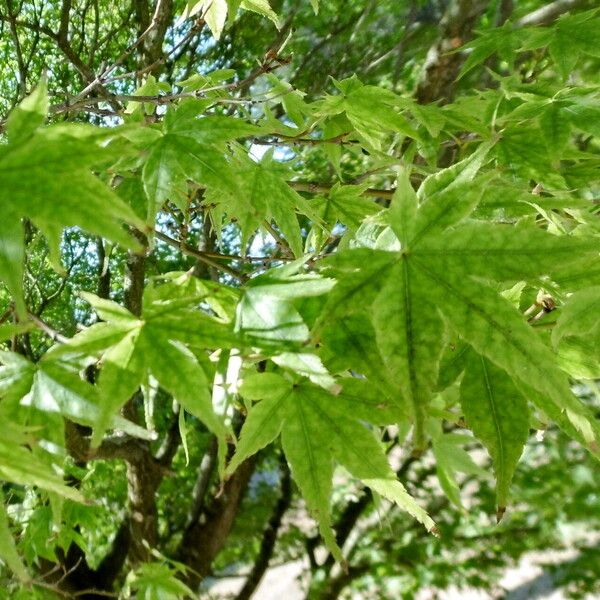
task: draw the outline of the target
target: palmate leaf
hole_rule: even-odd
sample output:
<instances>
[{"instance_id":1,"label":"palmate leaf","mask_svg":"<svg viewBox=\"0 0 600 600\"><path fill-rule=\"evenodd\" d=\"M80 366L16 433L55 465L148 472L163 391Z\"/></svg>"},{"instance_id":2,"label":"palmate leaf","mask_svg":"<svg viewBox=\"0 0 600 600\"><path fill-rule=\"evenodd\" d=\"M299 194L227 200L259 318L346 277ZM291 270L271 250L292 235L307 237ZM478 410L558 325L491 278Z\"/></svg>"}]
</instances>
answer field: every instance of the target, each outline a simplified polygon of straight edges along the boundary
<instances>
[{"instance_id":1,"label":"palmate leaf","mask_svg":"<svg viewBox=\"0 0 600 600\"><path fill-rule=\"evenodd\" d=\"M355 231L366 217L376 213L381 209L369 199L362 195L366 186L356 185L349 185L343 186L336 182L326 196L319 196L313 200L314 210L330 230L339 222L351 231Z\"/></svg>"},{"instance_id":2,"label":"palmate leaf","mask_svg":"<svg viewBox=\"0 0 600 600\"><path fill-rule=\"evenodd\" d=\"M150 285L145 290L142 314L140 320L117 303L89 294L82 294L105 322L96 324L76 335L67 343L55 348L46 354L45 361L49 363L60 363L61 359L86 355L103 357L96 387L91 388L99 395L99 408L93 419L94 434L92 440L93 445L99 444L105 431L114 420L114 416L151 374L188 412L203 421L206 426L222 440L227 432L221 417L216 415L212 405L209 377L201 363L185 344L203 352L208 348L236 346L236 338L227 323L200 313L195 306L209 294L200 292L198 286L185 286L188 277L184 276L157 287ZM181 293L180 286L192 294L187 296Z\"/></svg>"},{"instance_id":3,"label":"palmate leaf","mask_svg":"<svg viewBox=\"0 0 600 600\"><path fill-rule=\"evenodd\" d=\"M228 188L215 186L206 197L204 204L209 208L218 228L221 228L221 221L224 216L237 223L241 231L241 247L245 251L247 242L251 234L258 229L265 227L265 222L274 221L283 238L295 256L300 258L303 254L303 243L297 213L305 216L318 225L322 222L310 203L288 185L284 178L287 170L275 161L271 152L267 152L258 163L250 159L245 155L238 155L232 165L233 175Z\"/></svg>"},{"instance_id":4,"label":"palmate leaf","mask_svg":"<svg viewBox=\"0 0 600 600\"><path fill-rule=\"evenodd\" d=\"M355 380L350 387L351 394L347 399L342 391L338 396L333 396L321 388L302 382L293 384L281 375L266 373L253 375L243 382L239 392L249 399L263 399L252 407L241 431L239 444L225 472L232 473L247 458L271 442L281 433L282 446L294 477L313 516L317 519L322 537L336 559L344 560L336 543L331 526L330 505L334 460L376 492L395 503L422 523L430 531L436 526L426 513L406 491L391 468L374 434L359 418L374 408L368 401L363 407L363 397L370 398L367 382Z\"/></svg>"},{"instance_id":5,"label":"palmate leaf","mask_svg":"<svg viewBox=\"0 0 600 600\"><path fill-rule=\"evenodd\" d=\"M136 250L139 245L122 226L127 223L143 229L145 225L126 204L92 173L92 167L110 157L112 152L98 144L107 134L92 134L90 129L76 125L57 125L40 129L49 103L43 84L13 112L8 123L8 143L0 146L0 201L5 215L4 223L0 228L0 275L15 298L18 310L23 316L25 311L21 288L24 250L20 219L24 217L35 223L49 238L54 263L59 253L60 232L66 227L76 226Z\"/></svg>"},{"instance_id":6,"label":"palmate leaf","mask_svg":"<svg viewBox=\"0 0 600 600\"><path fill-rule=\"evenodd\" d=\"M197 117L206 107L202 100L190 100L176 108L170 108L165 116L162 135L147 148L148 153L141 177L152 209L151 213L152 217L166 199L170 200L183 210L188 206L188 179L227 194L235 193L233 182L235 175L224 154L224 142L254 134L260 131L260 128L239 119L223 116Z\"/></svg>"},{"instance_id":7,"label":"palmate leaf","mask_svg":"<svg viewBox=\"0 0 600 600\"><path fill-rule=\"evenodd\" d=\"M481 162L481 157L475 156L462 167L472 172L460 184L456 166L452 167L453 177L447 178L444 173L425 180L418 193L414 193L406 181L400 183L389 212L389 220L400 248L399 252L360 248L342 251L329 259L329 274L337 277L338 283L329 295L327 304L316 328L316 333L326 324L333 328L351 314L368 314L373 322L376 342L384 362L395 381L402 403L411 411L415 426L417 444L422 443L423 422L437 377L439 362L448 324L480 354L514 378L539 392L530 399L542 410L548 405L576 428L591 447L598 436L598 429L585 408L572 394L566 375L557 368L556 358L514 307L491 286L492 282L537 280L560 265L560 269L593 259L598 253L598 240L571 236L554 236L535 227L508 227L498 224L463 221L475 207L478 194L467 189L480 187L477 179L469 183L473 175L472 162Z\"/></svg>"},{"instance_id":8,"label":"palmate leaf","mask_svg":"<svg viewBox=\"0 0 600 600\"><path fill-rule=\"evenodd\" d=\"M158 211L165 200L170 200L182 210L187 209L188 180L192 180L198 183L218 187L227 187L227 182L231 179L230 168L222 153L210 145L202 144L187 136L173 133L166 133L150 147L147 159L143 169L142 176L145 190L149 201L154 207L154 211Z\"/></svg>"},{"instance_id":9,"label":"palmate leaf","mask_svg":"<svg viewBox=\"0 0 600 600\"><path fill-rule=\"evenodd\" d=\"M319 103L318 114L325 116L334 116L344 113L358 135L365 140L366 145L380 150L383 141L393 131L420 140L420 134L406 117L397 110L402 103L399 97L391 91L374 86L364 85L355 76L335 83L342 94L337 96L326 96L324 100Z\"/></svg>"}]
</instances>

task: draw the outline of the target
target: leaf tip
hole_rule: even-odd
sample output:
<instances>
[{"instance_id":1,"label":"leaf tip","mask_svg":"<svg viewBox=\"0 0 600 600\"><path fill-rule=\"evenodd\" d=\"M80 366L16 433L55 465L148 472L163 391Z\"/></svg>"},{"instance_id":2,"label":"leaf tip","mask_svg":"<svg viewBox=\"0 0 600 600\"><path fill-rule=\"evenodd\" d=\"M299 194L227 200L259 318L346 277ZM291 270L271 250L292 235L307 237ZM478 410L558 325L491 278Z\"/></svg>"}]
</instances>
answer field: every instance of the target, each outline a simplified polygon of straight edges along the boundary
<instances>
[{"instance_id":1,"label":"leaf tip","mask_svg":"<svg viewBox=\"0 0 600 600\"><path fill-rule=\"evenodd\" d=\"M503 518L506 512L506 506L498 506L496 512L496 523L499 524Z\"/></svg>"}]
</instances>

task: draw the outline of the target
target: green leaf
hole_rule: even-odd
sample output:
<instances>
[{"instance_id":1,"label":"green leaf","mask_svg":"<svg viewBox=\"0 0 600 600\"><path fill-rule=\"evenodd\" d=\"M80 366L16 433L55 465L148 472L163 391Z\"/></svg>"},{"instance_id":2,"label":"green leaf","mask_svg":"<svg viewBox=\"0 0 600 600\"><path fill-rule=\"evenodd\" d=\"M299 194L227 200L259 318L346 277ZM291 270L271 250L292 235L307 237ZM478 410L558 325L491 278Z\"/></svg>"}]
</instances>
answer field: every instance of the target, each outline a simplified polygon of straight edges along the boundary
<instances>
[{"instance_id":1,"label":"green leaf","mask_svg":"<svg viewBox=\"0 0 600 600\"><path fill-rule=\"evenodd\" d=\"M312 207L307 201L289 186L279 173L281 170L267 154L259 164L245 159L237 170L238 174L238 185L235 191L235 196L221 200L227 202L227 213L238 219L242 232L242 248L250 235L256 228L263 227L263 222L274 220L290 248L296 257L303 256L303 244L296 211L305 215L318 223L319 219Z\"/></svg>"},{"instance_id":2,"label":"green leaf","mask_svg":"<svg viewBox=\"0 0 600 600\"><path fill-rule=\"evenodd\" d=\"M423 292L427 287L418 271L413 268L410 260L402 260L390 270L377 299L373 304L373 323L376 334L377 345L392 378L398 384L398 391L406 406L410 407L415 426L414 443L416 448L420 449L424 447L424 424L426 408L436 381L436 370L430 366L438 364L442 350L440 333L443 329L443 323L436 309L432 305L428 294Z\"/></svg>"},{"instance_id":3,"label":"green leaf","mask_svg":"<svg viewBox=\"0 0 600 600\"><path fill-rule=\"evenodd\" d=\"M302 376L308 377L312 382L335 393L339 391L339 387L336 383L334 378L332 377L324 366L320 358L316 354L304 352L285 352L273 357L272 360L278 365L289 369Z\"/></svg>"},{"instance_id":4,"label":"green leaf","mask_svg":"<svg viewBox=\"0 0 600 600\"><path fill-rule=\"evenodd\" d=\"M0 341L6 341L14 336L22 334L27 332L34 328L34 322L28 321L21 323L12 323L4 324L0 325Z\"/></svg>"},{"instance_id":5,"label":"green leaf","mask_svg":"<svg viewBox=\"0 0 600 600\"><path fill-rule=\"evenodd\" d=\"M242 429L236 452L227 469L228 474L233 472L241 462L274 440L281 431L283 449L295 480L298 484L311 512L318 522L321 534L327 546L337 560L342 560L341 552L337 545L331 528L330 505L334 458L352 474L381 495L396 503L431 530L435 525L425 512L406 491L391 468L381 446L366 425L358 421L373 405L364 402L360 395L362 388L346 382L351 393L346 398L343 391L334 397L321 388L302 383L292 386L283 378L266 373L252 376L249 386L251 396L264 396L262 400L251 408ZM244 394L244 384L240 390Z\"/></svg>"},{"instance_id":6,"label":"green leaf","mask_svg":"<svg viewBox=\"0 0 600 600\"><path fill-rule=\"evenodd\" d=\"M335 536L331 526L330 501L332 488L333 466L330 443L323 443L329 433L316 412L306 409L300 398L296 397L288 402L287 418L280 437L285 455L290 465L292 475L299 487L310 511L319 524L319 531L327 547L335 558L340 562L344 561L341 551L335 540Z\"/></svg>"},{"instance_id":7,"label":"green leaf","mask_svg":"<svg viewBox=\"0 0 600 600\"><path fill-rule=\"evenodd\" d=\"M568 298L566 305L561 310L556 325L552 332L552 340L555 345L565 336L574 336L589 337L593 340L600 341L600 318L598 310L600 303L600 286L595 286L577 292Z\"/></svg>"},{"instance_id":8,"label":"green leaf","mask_svg":"<svg viewBox=\"0 0 600 600\"><path fill-rule=\"evenodd\" d=\"M202 421L212 432L221 437L225 436L226 430L224 425L213 409L208 379L203 369L194 355L183 345L175 341L170 340L147 326L143 331L140 352L147 363L150 371L164 389L173 395L180 405L193 415Z\"/></svg>"},{"instance_id":9,"label":"green leaf","mask_svg":"<svg viewBox=\"0 0 600 600\"><path fill-rule=\"evenodd\" d=\"M331 326L326 327L321 333L320 337L324 350L322 357L325 364L331 372L352 371L366 377L376 388L379 394L394 397L395 393L389 391L395 389L392 376L388 377L380 351L372 342L375 337L375 332L371 320L365 316L352 314L338 320ZM393 402L396 412L406 417L406 411L402 411L397 402ZM344 387L354 380L344 381ZM382 397L379 402L383 402Z\"/></svg>"},{"instance_id":10,"label":"green leaf","mask_svg":"<svg viewBox=\"0 0 600 600\"><path fill-rule=\"evenodd\" d=\"M278 342L286 342L290 344L306 341L310 332L299 311L294 304L294 299L319 296L331 289L334 284L333 280L307 273L297 273L304 261L299 260L284 267L280 267L255 278L248 283L237 309L236 331L241 333L252 344L272 346Z\"/></svg>"},{"instance_id":11,"label":"green leaf","mask_svg":"<svg viewBox=\"0 0 600 600\"><path fill-rule=\"evenodd\" d=\"M46 227L54 232L70 226L77 226L130 248L138 249L139 245L123 226L126 222L143 230L146 226L125 203L91 172L93 166L112 157L111 149L99 146L105 136L96 139L86 135L81 136L76 124L71 127L62 125L39 129L26 139L0 147L0 201L10 219L29 218L44 231Z\"/></svg>"},{"instance_id":12,"label":"green leaf","mask_svg":"<svg viewBox=\"0 0 600 600\"><path fill-rule=\"evenodd\" d=\"M545 138L549 153L554 161L558 161L563 154L569 140L571 129L569 118L566 114L566 107L558 103L553 103L540 115L540 126Z\"/></svg>"},{"instance_id":13,"label":"green leaf","mask_svg":"<svg viewBox=\"0 0 600 600\"><path fill-rule=\"evenodd\" d=\"M465 277L451 279L448 274L428 270L427 275L433 284L439 286L435 297L444 315L455 329L481 354L506 371L509 375L526 383L546 396L546 403L553 403L566 413L571 422L583 432L588 440L594 439L583 407L572 393L566 376L557 369L554 355L526 324L518 313L506 300L490 289L480 285Z\"/></svg>"},{"instance_id":14,"label":"green leaf","mask_svg":"<svg viewBox=\"0 0 600 600\"><path fill-rule=\"evenodd\" d=\"M476 201L463 186L468 184L486 156L483 149L480 154L462 164L465 176L454 167L425 181L415 196L406 177L400 178L396 195L389 210L388 219L397 238L388 240L384 247L401 249L396 252L362 248L341 251L327 261L328 273L339 280L328 297L313 334L316 339L324 327L338 327L351 314L367 315L373 323L376 344L389 375L368 374L383 386L390 378L398 388L397 394L416 422L416 444L423 444L423 424L437 383L441 354L445 344L446 322L480 354L505 371L508 376L529 384L570 421L591 444L599 430L570 389L566 376L558 369L556 358L519 313L497 290L498 284L507 281L537 281L542 277L564 269L566 264L578 265L597 256L597 239L568 235L556 236L532 226L510 227L501 224L470 222L461 223L475 207ZM416 206L419 197L422 205Z\"/></svg>"},{"instance_id":15,"label":"green leaf","mask_svg":"<svg viewBox=\"0 0 600 600\"><path fill-rule=\"evenodd\" d=\"M417 139L421 138L419 133L406 117L398 111L399 99L393 92L374 86L363 85L356 77L339 82L338 86L343 93L343 97L334 96L326 97L322 104L322 113L334 115L344 111L348 119L360 136L365 140L367 144L377 149L381 148L383 140L392 133L399 133Z\"/></svg>"},{"instance_id":16,"label":"green leaf","mask_svg":"<svg viewBox=\"0 0 600 600\"><path fill-rule=\"evenodd\" d=\"M564 79L567 79L574 69L581 54L588 54L595 57L600 57L600 52L597 47L597 33L600 22L599 18L594 18L596 11L589 11L571 15L561 15L553 29L554 37L548 48L551 56Z\"/></svg>"},{"instance_id":17,"label":"green leaf","mask_svg":"<svg viewBox=\"0 0 600 600\"><path fill-rule=\"evenodd\" d=\"M495 151L498 162L512 173L524 180L533 179L542 183L550 189L563 189L567 187L562 176L555 169L542 131L537 128L522 126L505 129L495 147Z\"/></svg>"},{"instance_id":18,"label":"green leaf","mask_svg":"<svg viewBox=\"0 0 600 600\"><path fill-rule=\"evenodd\" d=\"M308 406L315 414L320 425L322 441L327 444L338 462L342 465L355 477L363 481L367 486L398 505L430 530L435 529L435 523L407 492L404 487L397 479L387 460L382 448L371 431L363 424L356 421L354 417L350 418L330 410L330 405L336 402L314 390L309 390L303 396L311 400ZM318 430L313 430L312 435L319 435Z\"/></svg>"},{"instance_id":19,"label":"green leaf","mask_svg":"<svg viewBox=\"0 0 600 600\"><path fill-rule=\"evenodd\" d=\"M24 269L23 265L25 256L24 239L24 232L20 219L11 217L0 220L0 279L4 282L14 299L18 313L24 319L27 313L23 293L23 281Z\"/></svg>"},{"instance_id":20,"label":"green leaf","mask_svg":"<svg viewBox=\"0 0 600 600\"><path fill-rule=\"evenodd\" d=\"M42 361L59 359L59 357L80 356L94 356L116 344L129 332L133 329L140 326L138 321L128 321L124 319L123 321L111 322L102 322L93 324L77 334L62 344L53 346L43 357Z\"/></svg>"},{"instance_id":21,"label":"green leaf","mask_svg":"<svg viewBox=\"0 0 600 600\"><path fill-rule=\"evenodd\" d=\"M150 311L143 313L146 323L151 324L152 330L163 335L168 338L176 339L195 349L212 349L236 347L239 343L239 339L233 334L231 324L222 322L196 310L175 310L171 309L167 314L157 315Z\"/></svg>"},{"instance_id":22,"label":"green leaf","mask_svg":"<svg viewBox=\"0 0 600 600\"><path fill-rule=\"evenodd\" d=\"M32 385L35 368L33 364L17 353L4 351L0 351L0 359L3 364L0 368L0 393L2 396L4 404L9 404L18 403L28 392Z\"/></svg>"},{"instance_id":23,"label":"green leaf","mask_svg":"<svg viewBox=\"0 0 600 600\"><path fill-rule=\"evenodd\" d=\"M461 404L468 425L475 435L487 448L492 458L497 483L496 488L497 504L500 515L506 507L511 480L529 434L529 419L527 402L504 371L500 370L485 358L470 354L466 370L460 386Z\"/></svg>"},{"instance_id":24,"label":"green leaf","mask_svg":"<svg viewBox=\"0 0 600 600\"><path fill-rule=\"evenodd\" d=\"M101 319L110 323L131 327L139 323L138 318L125 308L113 301L105 299L88 292L80 292L80 296L90 304Z\"/></svg>"},{"instance_id":25,"label":"green leaf","mask_svg":"<svg viewBox=\"0 0 600 600\"><path fill-rule=\"evenodd\" d=\"M257 13L267 18L273 22L278 29L280 27L278 15L271 8L268 0L242 0L240 4L241 8Z\"/></svg>"},{"instance_id":26,"label":"green leaf","mask_svg":"<svg viewBox=\"0 0 600 600\"><path fill-rule=\"evenodd\" d=\"M184 13L183 18L191 17L200 14L202 18L206 23L211 31L215 39L219 40L226 21L228 9L228 4L227 0L189 0Z\"/></svg>"},{"instance_id":27,"label":"green leaf","mask_svg":"<svg viewBox=\"0 0 600 600\"><path fill-rule=\"evenodd\" d=\"M189 137L202 144L218 144L245 137L253 136L261 133L262 129L241 119L219 115L217 116L207 116L200 118L181 118L171 121L167 120L165 123L167 130L170 133ZM181 109L174 113L177 115Z\"/></svg>"},{"instance_id":28,"label":"green leaf","mask_svg":"<svg viewBox=\"0 0 600 600\"><path fill-rule=\"evenodd\" d=\"M182 210L187 210L188 179L200 184L227 188L230 168L221 153L211 146L197 142L193 138L186 135L168 133L151 145L142 173L144 187L150 203L157 212L166 200L171 200Z\"/></svg>"},{"instance_id":29,"label":"green leaf","mask_svg":"<svg viewBox=\"0 0 600 600\"><path fill-rule=\"evenodd\" d=\"M482 144L475 153L466 159L425 179L418 190L417 197L421 204L420 209L414 217L414 221L410 223L411 233L405 232L403 221L397 220L392 221L392 227L399 222L397 234L403 246L412 249L424 238L433 238L451 226L456 224L471 213L480 200L485 183L485 179L474 183L473 181L477 173L482 166L490 149L489 144Z\"/></svg>"},{"instance_id":30,"label":"green leaf","mask_svg":"<svg viewBox=\"0 0 600 600\"><path fill-rule=\"evenodd\" d=\"M25 98L10 114L7 120L6 127L9 142L14 143L19 143L24 141L34 133L45 121L48 113L49 103L46 80L42 79L30 95Z\"/></svg>"},{"instance_id":31,"label":"green leaf","mask_svg":"<svg viewBox=\"0 0 600 600\"><path fill-rule=\"evenodd\" d=\"M362 195L366 186L352 185L343 186L337 182L328 193L327 197L318 197L313 200L314 210L329 228L333 228L337 223L341 223L351 231L355 231L365 218L380 211L379 207L371 200Z\"/></svg>"},{"instance_id":32,"label":"green leaf","mask_svg":"<svg viewBox=\"0 0 600 600\"><path fill-rule=\"evenodd\" d=\"M244 377L238 391L245 398L251 400L255 400L279 398L282 394L284 390L291 390L291 383L282 376L276 373L267 372L269 373L255 373Z\"/></svg>"},{"instance_id":33,"label":"green leaf","mask_svg":"<svg viewBox=\"0 0 600 600\"><path fill-rule=\"evenodd\" d=\"M236 450L227 468L226 473L232 474L242 462L269 444L279 435L285 416L285 407L291 392L291 386L285 380L278 384L271 390L264 393L264 399L252 406L242 428Z\"/></svg>"},{"instance_id":34,"label":"green leaf","mask_svg":"<svg viewBox=\"0 0 600 600\"><path fill-rule=\"evenodd\" d=\"M23 398L22 405L31 406L45 412L58 413L82 425L95 426L101 418L102 412L102 397L97 388L79 378L78 374L69 370L62 365L47 361L35 373L30 393ZM148 431L119 416L112 416L108 424L112 428L119 429L133 436L145 439L154 439L154 433Z\"/></svg>"},{"instance_id":35,"label":"green leaf","mask_svg":"<svg viewBox=\"0 0 600 600\"><path fill-rule=\"evenodd\" d=\"M101 398L100 413L94 427L94 433L91 443L94 448L98 446L113 416L135 393L144 379L145 373L145 357L143 351L138 347L141 330L139 327L128 331L118 343L112 346L104 353L102 361L102 368L98 377L97 389Z\"/></svg>"},{"instance_id":36,"label":"green leaf","mask_svg":"<svg viewBox=\"0 0 600 600\"><path fill-rule=\"evenodd\" d=\"M4 497L0 491L0 557L17 577L21 583L25 584L31 579L20 556L17 551L12 535L9 528L8 518L6 513Z\"/></svg>"},{"instance_id":37,"label":"green leaf","mask_svg":"<svg viewBox=\"0 0 600 600\"><path fill-rule=\"evenodd\" d=\"M469 49L469 54L464 62L458 75L458 80L466 74L477 66L482 64L491 56L495 53L501 43L507 43L511 36L510 30L507 31L508 23L502 27L495 29L477 37L477 38L461 48Z\"/></svg>"}]
</instances>

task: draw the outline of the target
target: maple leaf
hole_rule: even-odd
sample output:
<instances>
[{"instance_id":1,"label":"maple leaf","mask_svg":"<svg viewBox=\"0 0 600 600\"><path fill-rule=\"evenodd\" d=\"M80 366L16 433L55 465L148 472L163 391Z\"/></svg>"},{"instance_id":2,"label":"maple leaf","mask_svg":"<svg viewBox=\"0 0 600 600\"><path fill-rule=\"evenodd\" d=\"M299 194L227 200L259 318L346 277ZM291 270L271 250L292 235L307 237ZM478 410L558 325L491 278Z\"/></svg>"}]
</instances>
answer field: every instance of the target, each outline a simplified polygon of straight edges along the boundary
<instances>
[{"instance_id":1,"label":"maple leaf","mask_svg":"<svg viewBox=\"0 0 600 600\"><path fill-rule=\"evenodd\" d=\"M327 274L338 278L315 330L314 336L326 325L334 326L354 314L367 314L373 323L376 345L394 384L400 403L411 411L415 427L415 444L421 448L425 442L423 426L437 380L440 359L449 327L482 356L516 380L537 391L529 400L540 408L563 416L593 448L599 429L586 409L572 393L567 376L557 366L556 357L513 305L497 291L498 283L509 281L538 281L543 276L551 275L557 265L561 269L597 256L597 239L572 236L556 236L535 228L528 229L466 219L476 207L482 191L482 182L473 178L484 157L484 150L464 161L426 179L415 194L406 174L401 177L388 214L390 227L382 236L390 250L359 248L342 251L328 260Z\"/></svg>"}]
</instances>

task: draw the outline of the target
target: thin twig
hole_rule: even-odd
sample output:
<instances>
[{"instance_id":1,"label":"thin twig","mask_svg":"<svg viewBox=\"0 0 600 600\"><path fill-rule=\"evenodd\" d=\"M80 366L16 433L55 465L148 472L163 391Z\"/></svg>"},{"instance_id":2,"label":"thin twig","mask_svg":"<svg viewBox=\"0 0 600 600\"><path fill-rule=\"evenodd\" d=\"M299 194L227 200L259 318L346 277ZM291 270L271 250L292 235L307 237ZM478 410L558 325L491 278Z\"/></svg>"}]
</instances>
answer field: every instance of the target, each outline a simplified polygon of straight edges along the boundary
<instances>
[{"instance_id":1,"label":"thin twig","mask_svg":"<svg viewBox=\"0 0 600 600\"><path fill-rule=\"evenodd\" d=\"M155 231L155 235L157 238L173 247L179 249L183 254L197 259L213 267L230 275L240 281L244 281L246 278L244 274L234 269L211 258L204 253L193 248L184 243L177 240L159 231Z\"/></svg>"}]
</instances>

